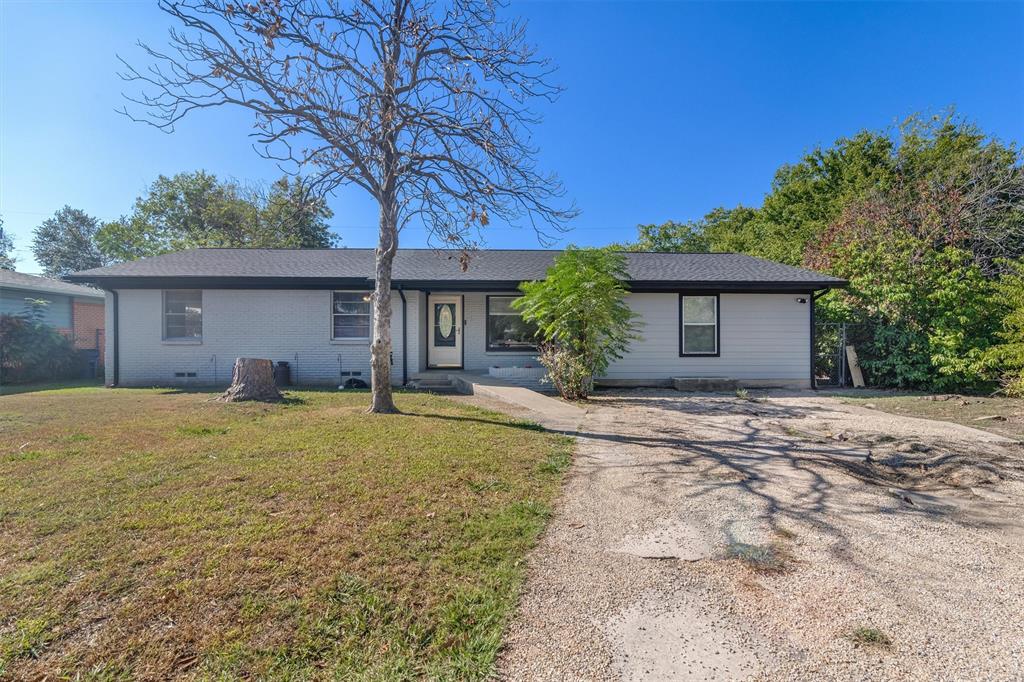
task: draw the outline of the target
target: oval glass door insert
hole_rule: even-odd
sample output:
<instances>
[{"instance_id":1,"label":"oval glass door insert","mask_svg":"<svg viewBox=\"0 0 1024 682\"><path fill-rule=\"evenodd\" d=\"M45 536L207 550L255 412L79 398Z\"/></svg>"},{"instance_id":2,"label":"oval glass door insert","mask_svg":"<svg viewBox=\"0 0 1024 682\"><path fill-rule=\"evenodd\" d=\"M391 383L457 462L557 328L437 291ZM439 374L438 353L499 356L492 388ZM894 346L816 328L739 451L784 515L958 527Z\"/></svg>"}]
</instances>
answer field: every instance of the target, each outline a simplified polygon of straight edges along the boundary
<instances>
[{"instance_id":1,"label":"oval glass door insert","mask_svg":"<svg viewBox=\"0 0 1024 682\"><path fill-rule=\"evenodd\" d=\"M439 320L439 325L441 334L443 338L447 338L451 335L454 326L453 322L452 307L451 305L445 305L440 309Z\"/></svg>"},{"instance_id":2,"label":"oval glass door insert","mask_svg":"<svg viewBox=\"0 0 1024 682\"><path fill-rule=\"evenodd\" d=\"M456 345L455 330L455 305L450 303L438 304L433 305L435 309L434 336L434 347L453 347Z\"/></svg>"}]
</instances>

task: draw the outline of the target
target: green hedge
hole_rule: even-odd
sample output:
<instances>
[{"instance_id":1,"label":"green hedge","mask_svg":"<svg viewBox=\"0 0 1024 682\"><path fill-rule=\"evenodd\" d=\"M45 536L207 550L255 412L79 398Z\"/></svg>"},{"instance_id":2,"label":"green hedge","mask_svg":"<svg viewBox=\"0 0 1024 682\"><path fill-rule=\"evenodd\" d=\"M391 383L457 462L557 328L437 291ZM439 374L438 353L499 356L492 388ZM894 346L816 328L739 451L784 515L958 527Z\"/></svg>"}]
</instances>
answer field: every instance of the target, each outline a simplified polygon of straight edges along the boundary
<instances>
[{"instance_id":1,"label":"green hedge","mask_svg":"<svg viewBox=\"0 0 1024 682\"><path fill-rule=\"evenodd\" d=\"M0 384L27 383L39 381L59 380L73 377L81 370L80 362L70 340L51 327L25 316L13 315L0 315Z\"/></svg>"}]
</instances>

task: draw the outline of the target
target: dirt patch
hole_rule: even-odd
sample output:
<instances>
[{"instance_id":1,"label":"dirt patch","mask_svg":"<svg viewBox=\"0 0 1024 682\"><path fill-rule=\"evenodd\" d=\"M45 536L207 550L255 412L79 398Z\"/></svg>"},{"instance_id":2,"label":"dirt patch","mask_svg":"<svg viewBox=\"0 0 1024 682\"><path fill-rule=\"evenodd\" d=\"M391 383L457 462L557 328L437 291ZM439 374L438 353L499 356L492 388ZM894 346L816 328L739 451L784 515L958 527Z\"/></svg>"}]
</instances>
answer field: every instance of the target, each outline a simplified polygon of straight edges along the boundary
<instances>
[{"instance_id":1,"label":"dirt patch","mask_svg":"<svg viewBox=\"0 0 1024 682\"><path fill-rule=\"evenodd\" d=\"M1011 441L1000 443L994 448L992 443L958 442L922 434L930 442L904 437L899 438L883 433L814 431L787 424L780 429L784 435L804 438L820 445L835 443L864 450L863 458L837 458L836 463L867 483L879 485L896 485L921 490L938 490L946 488L968 489L979 485L994 485L1005 480L1024 481L1024 446Z\"/></svg>"},{"instance_id":2,"label":"dirt patch","mask_svg":"<svg viewBox=\"0 0 1024 682\"><path fill-rule=\"evenodd\" d=\"M847 403L894 414L946 421L979 429L1024 442L1024 400L995 396L971 396L956 394L910 395L891 392L871 392L865 396L856 391L844 391L837 394Z\"/></svg>"}]
</instances>

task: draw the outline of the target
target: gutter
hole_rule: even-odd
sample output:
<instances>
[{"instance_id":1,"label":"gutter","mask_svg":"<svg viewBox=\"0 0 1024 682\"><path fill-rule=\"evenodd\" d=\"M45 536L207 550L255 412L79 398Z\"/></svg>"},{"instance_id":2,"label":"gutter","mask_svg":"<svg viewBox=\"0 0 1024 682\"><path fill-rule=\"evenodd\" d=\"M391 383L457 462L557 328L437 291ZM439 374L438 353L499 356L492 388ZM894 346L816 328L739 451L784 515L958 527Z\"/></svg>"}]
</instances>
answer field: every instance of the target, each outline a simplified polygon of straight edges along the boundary
<instances>
[{"instance_id":1,"label":"gutter","mask_svg":"<svg viewBox=\"0 0 1024 682\"><path fill-rule=\"evenodd\" d=\"M408 368L407 357L408 353L407 334L407 300L403 289L400 285L398 290L402 303L402 343L403 347L402 358L402 372L403 380L402 385L405 386L408 381Z\"/></svg>"}]
</instances>

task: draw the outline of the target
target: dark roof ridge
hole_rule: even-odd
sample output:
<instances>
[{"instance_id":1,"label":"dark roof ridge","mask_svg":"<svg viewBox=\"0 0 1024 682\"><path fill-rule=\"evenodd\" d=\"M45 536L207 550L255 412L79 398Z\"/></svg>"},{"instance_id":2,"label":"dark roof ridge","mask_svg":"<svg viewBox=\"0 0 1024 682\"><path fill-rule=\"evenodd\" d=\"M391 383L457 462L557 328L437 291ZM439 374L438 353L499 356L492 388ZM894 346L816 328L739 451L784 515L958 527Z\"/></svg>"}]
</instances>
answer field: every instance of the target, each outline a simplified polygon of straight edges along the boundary
<instances>
[{"instance_id":1,"label":"dark roof ridge","mask_svg":"<svg viewBox=\"0 0 1024 682\"><path fill-rule=\"evenodd\" d=\"M69 279L80 281L109 281L122 278L221 278L278 280L319 279L372 279L374 271L374 249L258 249L216 247L181 251L77 273ZM796 284L823 283L827 286L839 286L843 280L802 268L742 254L728 253L624 252L630 281L685 285L694 283L743 282L754 284ZM489 249L472 252L468 269L464 271L455 257L457 250L417 248L399 250L395 258L392 276L396 282L507 282L543 279L561 250Z\"/></svg>"},{"instance_id":2,"label":"dark roof ridge","mask_svg":"<svg viewBox=\"0 0 1024 682\"><path fill-rule=\"evenodd\" d=\"M199 246L172 253L180 253L186 251L273 251L292 252L315 251L375 251L377 247L242 247L220 246ZM629 254L634 253L639 254L737 255L770 260L759 256L732 251L725 252L711 251L667 251L645 250L617 250L618 253ZM484 247L473 249L465 249L469 251L492 252L525 252L548 253L564 252L567 248L528 248ZM460 251L464 249L450 247L398 247L399 251L412 251L433 252ZM583 248L605 248L603 247L579 247Z\"/></svg>"}]
</instances>

